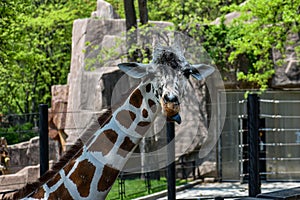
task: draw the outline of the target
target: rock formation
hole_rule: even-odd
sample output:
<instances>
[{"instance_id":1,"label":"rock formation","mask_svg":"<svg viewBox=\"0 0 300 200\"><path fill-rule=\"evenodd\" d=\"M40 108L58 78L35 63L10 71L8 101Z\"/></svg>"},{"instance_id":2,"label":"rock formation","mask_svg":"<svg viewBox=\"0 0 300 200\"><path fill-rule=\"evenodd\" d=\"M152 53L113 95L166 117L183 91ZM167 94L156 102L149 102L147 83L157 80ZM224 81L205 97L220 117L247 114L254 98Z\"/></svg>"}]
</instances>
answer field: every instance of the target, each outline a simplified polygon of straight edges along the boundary
<instances>
[{"instance_id":1,"label":"rock formation","mask_svg":"<svg viewBox=\"0 0 300 200\"><path fill-rule=\"evenodd\" d=\"M272 87L281 88L285 88L289 87L293 88L296 87L300 88L300 67L299 54L297 57L296 47L299 47L300 41L299 34L293 33L295 34L289 34L287 38L288 42L288 46L287 44L284 49L285 55L283 56L279 51L274 48L272 52L273 56L274 65L275 69L275 73L274 77L272 81Z\"/></svg>"},{"instance_id":2,"label":"rock formation","mask_svg":"<svg viewBox=\"0 0 300 200\"><path fill-rule=\"evenodd\" d=\"M10 173L15 173L24 167L30 165L37 165L39 162L40 157L39 156L39 137L34 137L28 141L8 146L8 149L10 157ZM56 144L53 140L49 140L49 159L52 160L57 160L57 157Z\"/></svg>"},{"instance_id":3,"label":"rock formation","mask_svg":"<svg viewBox=\"0 0 300 200\"><path fill-rule=\"evenodd\" d=\"M65 143L67 138L67 134L65 132L65 125L67 109L68 93L68 85L54 85L56 86L52 86L51 91L52 96L51 107L49 110L48 116L49 136L53 140L57 141L58 147L58 152L59 156L61 156L63 151L67 150L66 149Z\"/></svg>"},{"instance_id":4,"label":"rock formation","mask_svg":"<svg viewBox=\"0 0 300 200\"><path fill-rule=\"evenodd\" d=\"M106 2L99 0L97 3L98 10L94 13L92 18L75 20L73 25L72 50L72 56L70 72L68 79L69 91L66 126L74 129L65 129L68 136L67 143L72 144L82 134L81 131L87 126L94 115L102 110L111 106L111 97L114 87L118 80L122 77L123 73L119 71L116 65L124 60L124 56L126 51L125 40L125 34L126 28L124 19L111 19L116 16ZM161 27L169 26L172 24L165 22L153 22L156 26ZM131 87L128 85L123 85L118 94L122 93L122 89Z\"/></svg>"}]
</instances>

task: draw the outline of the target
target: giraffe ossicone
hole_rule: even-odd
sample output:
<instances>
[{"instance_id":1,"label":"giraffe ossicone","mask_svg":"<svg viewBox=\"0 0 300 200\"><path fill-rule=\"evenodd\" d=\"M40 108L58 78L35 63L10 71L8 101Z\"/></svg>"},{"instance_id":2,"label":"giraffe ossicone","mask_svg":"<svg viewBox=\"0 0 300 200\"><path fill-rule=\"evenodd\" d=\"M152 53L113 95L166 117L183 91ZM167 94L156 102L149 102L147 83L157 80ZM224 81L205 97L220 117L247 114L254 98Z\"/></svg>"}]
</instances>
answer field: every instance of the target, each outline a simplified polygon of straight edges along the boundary
<instances>
[{"instance_id":1,"label":"giraffe ossicone","mask_svg":"<svg viewBox=\"0 0 300 200\"><path fill-rule=\"evenodd\" d=\"M94 133L87 143L83 144L81 149L55 174L49 180L39 184L32 192L24 191L15 194L12 199L17 199L21 198L34 200L39 199L105 199L113 184L116 179L134 150L151 127L156 117L161 113L168 120L175 121L180 124L181 123L180 110L180 105L185 92L185 88L190 77L201 80L214 72L214 68L208 65L203 64L195 65L190 64L184 57L182 53L172 46L158 46L154 48L153 59L149 64L133 63L122 63L118 65L120 69L133 78L143 79L139 85L135 88L121 106L115 109L110 118L101 128Z\"/></svg>"}]
</instances>

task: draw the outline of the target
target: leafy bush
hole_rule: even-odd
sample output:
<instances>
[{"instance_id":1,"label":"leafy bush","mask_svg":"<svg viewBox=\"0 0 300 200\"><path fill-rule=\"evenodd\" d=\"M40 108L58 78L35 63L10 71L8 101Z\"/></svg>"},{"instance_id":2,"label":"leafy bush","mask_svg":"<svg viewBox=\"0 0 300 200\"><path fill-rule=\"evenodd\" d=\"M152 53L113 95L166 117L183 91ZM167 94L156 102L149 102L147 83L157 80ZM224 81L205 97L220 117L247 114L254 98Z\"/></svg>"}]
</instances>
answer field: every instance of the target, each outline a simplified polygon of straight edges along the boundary
<instances>
[{"instance_id":1,"label":"leafy bush","mask_svg":"<svg viewBox=\"0 0 300 200\"><path fill-rule=\"evenodd\" d=\"M37 131L33 130L33 125L30 123L25 123L21 125L17 125L6 128L2 127L0 127L0 137L5 137L9 145L10 145L22 142L27 141L33 137L38 135Z\"/></svg>"}]
</instances>

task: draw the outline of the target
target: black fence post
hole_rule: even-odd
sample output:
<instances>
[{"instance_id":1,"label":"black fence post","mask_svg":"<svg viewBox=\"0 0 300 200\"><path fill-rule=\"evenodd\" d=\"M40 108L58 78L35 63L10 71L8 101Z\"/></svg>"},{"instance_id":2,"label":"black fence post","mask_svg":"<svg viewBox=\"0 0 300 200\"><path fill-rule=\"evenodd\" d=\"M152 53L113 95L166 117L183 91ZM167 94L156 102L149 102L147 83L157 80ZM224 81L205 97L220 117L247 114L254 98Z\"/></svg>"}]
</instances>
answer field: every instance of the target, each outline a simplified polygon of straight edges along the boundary
<instances>
[{"instance_id":1,"label":"black fence post","mask_svg":"<svg viewBox=\"0 0 300 200\"><path fill-rule=\"evenodd\" d=\"M261 193L261 184L259 172L259 99L257 95L258 94L249 94L248 97L247 105L248 119L248 130L249 138L248 136L249 152L249 183L248 181L249 187L249 196L251 197L255 197L259 194Z\"/></svg>"},{"instance_id":2,"label":"black fence post","mask_svg":"<svg viewBox=\"0 0 300 200\"><path fill-rule=\"evenodd\" d=\"M146 172L145 175L145 181L147 182L145 182L147 189L148 194L152 193L151 192L151 181L150 172Z\"/></svg>"},{"instance_id":3,"label":"black fence post","mask_svg":"<svg viewBox=\"0 0 300 200\"><path fill-rule=\"evenodd\" d=\"M122 174L118 180L119 188L118 186L119 192L119 198L122 200L123 200L123 197L124 199L126 193L125 190L125 176L124 178Z\"/></svg>"},{"instance_id":4,"label":"black fence post","mask_svg":"<svg viewBox=\"0 0 300 200\"><path fill-rule=\"evenodd\" d=\"M39 105L39 137L40 155L40 176L42 176L49 168L49 156L48 129L48 106L44 104L40 104L42 105Z\"/></svg>"},{"instance_id":5,"label":"black fence post","mask_svg":"<svg viewBox=\"0 0 300 200\"><path fill-rule=\"evenodd\" d=\"M173 122L167 122L167 140L168 146L167 151L168 162L169 164L167 168L167 173L168 195L168 199L171 200L175 200L176 198L176 186L175 167L175 143L174 139L175 135L175 123Z\"/></svg>"}]
</instances>

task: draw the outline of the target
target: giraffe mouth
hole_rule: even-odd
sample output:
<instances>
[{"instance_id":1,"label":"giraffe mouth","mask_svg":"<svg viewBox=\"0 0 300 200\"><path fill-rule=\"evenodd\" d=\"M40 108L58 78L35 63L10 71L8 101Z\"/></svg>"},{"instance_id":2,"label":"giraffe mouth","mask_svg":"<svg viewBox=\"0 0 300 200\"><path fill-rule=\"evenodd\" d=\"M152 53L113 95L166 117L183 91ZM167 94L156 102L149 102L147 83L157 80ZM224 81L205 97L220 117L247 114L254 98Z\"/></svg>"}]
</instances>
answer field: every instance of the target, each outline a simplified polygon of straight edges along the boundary
<instances>
[{"instance_id":1,"label":"giraffe mouth","mask_svg":"<svg viewBox=\"0 0 300 200\"><path fill-rule=\"evenodd\" d=\"M174 121L178 123L179 124L181 124L181 117L179 113L175 114L174 116L168 117L167 116L167 121L169 121L174 122Z\"/></svg>"}]
</instances>

